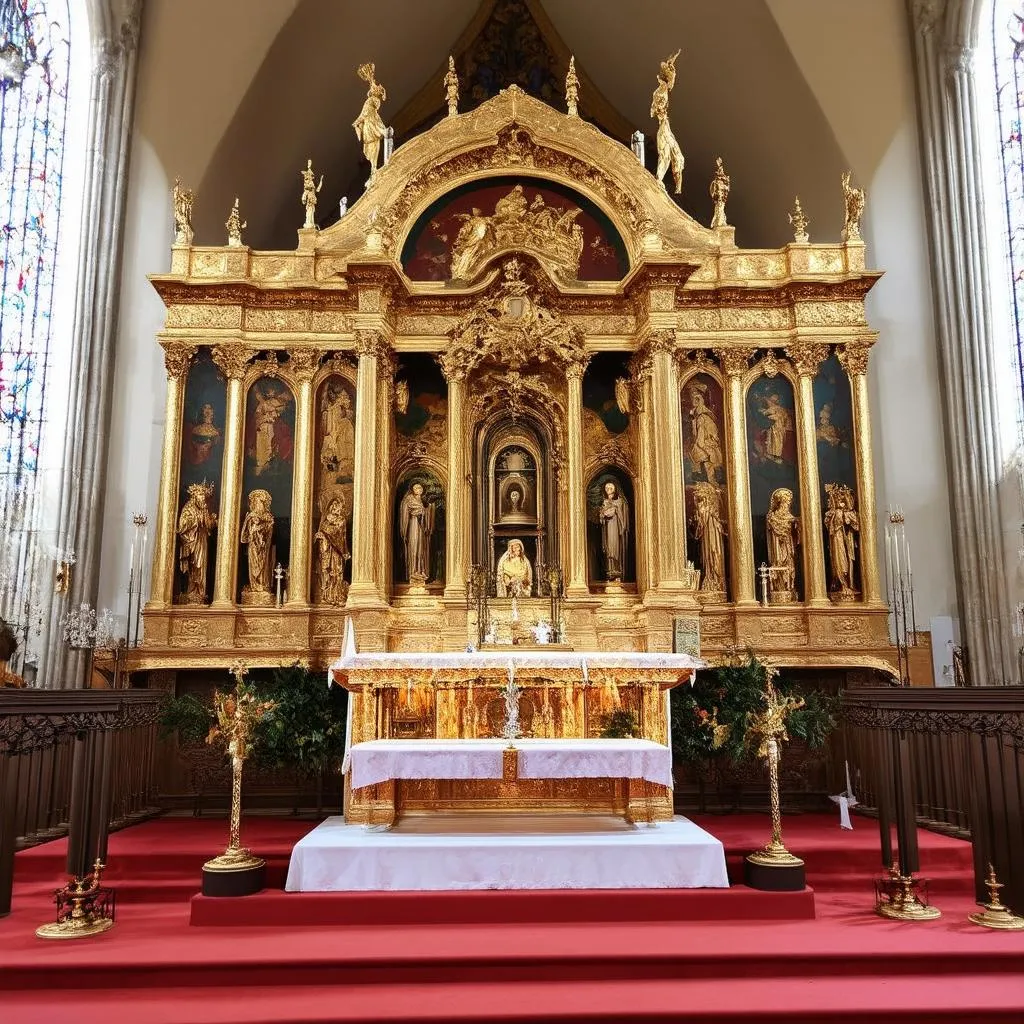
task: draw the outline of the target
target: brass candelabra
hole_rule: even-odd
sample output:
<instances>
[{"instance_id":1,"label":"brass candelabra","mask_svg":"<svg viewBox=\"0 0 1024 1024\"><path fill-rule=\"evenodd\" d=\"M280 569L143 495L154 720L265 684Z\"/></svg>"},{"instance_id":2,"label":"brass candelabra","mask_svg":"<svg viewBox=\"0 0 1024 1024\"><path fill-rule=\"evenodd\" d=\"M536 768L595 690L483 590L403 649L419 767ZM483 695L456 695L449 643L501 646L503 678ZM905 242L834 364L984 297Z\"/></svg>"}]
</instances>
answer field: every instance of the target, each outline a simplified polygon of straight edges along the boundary
<instances>
[{"instance_id":1,"label":"brass candelabra","mask_svg":"<svg viewBox=\"0 0 1024 1024\"><path fill-rule=\"evenodd\" d=\"M107 931L114 923L114 895L112 890L101 886L101 877L104 866L98 857L89 876L71 878L63 888L56 891L57 920L40 926L36 931L37 936L44 939L69 939L90 937Z\"/></svg>"},{"instance_id":2,"label":"brass candelabra","mask_svg":"<svg viewBox=\"0 0 1024 1024\"><path fill-rule=\"evenodd\" d=\"M989 901L984 906L984 910L968 915L968 919L973 923L988 928L1000 930L1024 930L1024 918L1013 914L1010 909L1001 903L999 892L1004 886L998 880L993 865L989 863L986 884L989 894Z\"/></svg>"}]
</instances>

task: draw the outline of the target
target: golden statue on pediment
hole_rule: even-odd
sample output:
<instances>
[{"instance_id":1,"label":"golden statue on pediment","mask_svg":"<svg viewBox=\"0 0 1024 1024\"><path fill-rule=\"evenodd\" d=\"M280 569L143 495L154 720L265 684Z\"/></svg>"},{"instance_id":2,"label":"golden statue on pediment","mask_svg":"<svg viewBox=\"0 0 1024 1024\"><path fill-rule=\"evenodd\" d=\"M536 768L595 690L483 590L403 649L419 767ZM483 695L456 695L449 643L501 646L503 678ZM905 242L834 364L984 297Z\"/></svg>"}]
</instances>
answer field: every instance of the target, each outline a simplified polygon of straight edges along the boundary
<instances>
[{"instance_id":1,"label":"golden statue on pediment","mask_svg":"<svg viewBox=\"0 0 1024 1024\"><path fill-rule=\"evenodd\" d=\"M528 202L523 186L517 184L509 193L496 202L493 215L486 217L478 207L458 216L463 222L451 250L450 271L452 280L471 280L488 257L494 252L517 248L533 252L555 271L573 280L578 276L584 241L582 228L576 221L582 211L577 207L562 208L548 205L539 192Z\"/></svg>"}]
</instances>

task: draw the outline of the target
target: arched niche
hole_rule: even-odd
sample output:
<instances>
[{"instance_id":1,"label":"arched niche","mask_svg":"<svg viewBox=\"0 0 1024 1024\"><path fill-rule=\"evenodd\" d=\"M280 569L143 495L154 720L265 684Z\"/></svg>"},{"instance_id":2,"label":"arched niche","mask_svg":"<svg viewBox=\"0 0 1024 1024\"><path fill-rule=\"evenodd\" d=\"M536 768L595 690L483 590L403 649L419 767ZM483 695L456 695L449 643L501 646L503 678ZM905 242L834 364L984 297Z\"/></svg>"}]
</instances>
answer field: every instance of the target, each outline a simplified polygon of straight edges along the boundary
<instances>
[{"instance_id":1,"label":"arched niche","mask_svg":"<svg viewBox=\"0 0 1024 1024\"><path fill-rule=\"evenodd\" d=\"M793 383L782 371L773 376L761 375L750 381L745 400L750 498L755 567L755 587L760 598L761 584L756 575L756 566L771 564L767 535L767 519L775 492L789 491L791 513L799 518L801 514L800 489L800 471L796 430L798 426ZM804 592L804 583L802 541L804 524L801 523L794 534L801 541L795 552L795 599L799 600Z\"/></svg>"},{"instance_id":2,"label":"arched niche","mask_svg":"<svg viewBox=\"0 0 1024 1024\"><path fill-rule=\"evenodd\" d=\"M242 501L240 521L244 525L246 516L256 503L254 492L264 491L269 495L270 509L274 521L269 554L271 568L279 564L287 568L290 559L291 521L294 457L295 398L287 383L279 377L261 376L251 382L247 392L242 481ZM241 545L237 586L239 600L246 596L246 603L261 603L252 595L247 545Z\"/></svg>"},{"instance_id":3,"label":"arched niche","mask_svg":"<svg viewBox=\"0 0 1024 1024\"><path fill-rule=\"evenodd\" d=\"M550 423L531 413L524 413L513 419L509 414L500 414L478 427L474 452L474 562L494 570L512 538L521 540L527 557L534 568L534 580L538 580L540 565L558 565L557 505L554 486L553 437Z\"/></svg>"},{"instance_id":4,"label":"arched niche","mask_svg":"<svg viewBox=\"0 0 1024 1024\"><path fill-rule=\"evenodd\" d=\"M438 473L428 466L422 465L405 470L398 478L393 494L392 573L396 593L415 589L442 590L445 582L446 525L446 505L444 488Z\"/></svg>"},{"instance_id":5,"label":"arched niche","mask_svg":"<svg viewBox=\"0 0 1024 1024\"><path fill-rule=\"evenodd\" d=\"M189 487L200 484L213 485L206 503L212 513L218 514L223 477L224 434L226 413L226 380L212 360L208 349L202 348L191 364L186 382L181 437L178 506L179 511L188 500ZM213 526L208 538L207 566L213 568L218 526ZM214 573L207 570L205 602L211 601ZM186 580L180 574L176 574L175 596L181 596L185 591Z\"/></svg>"},{"instance_id":6,"label":"arched niche","mask_svg":"<svg viewBox=\"0 0 1024 1024\"><path fill-rule=\"evenodd\" d=\"M315 383L315 413L312 527L313 531L313 548L311 592L313 603L338 606L344 603L351 578L351 539L355 456L355 414L357 397L353 379L337 370L329 371Z\"/></svg>"},{"instance_id":7,"label":"arched niche","mask_svg":"<svg viewBox=\"0 0 1024 1024\"><path fill-rule=\"evenodd\" d=\"M630 265L624 240L607 215L590 199L560 182L520 175L501 175L464 183L439 197L420 214L406 237L400 260L407 277L420 281L471 280L499 253L518 250L534 253L553 272L566 279L618 281L627 275Z\"/></svg>"},{"instance_id":8,"label":"arched niche","mask_svg":"<svg viewBox=\"0 0 1024 1024\"><path fill-rule=\"evenodd\" d=\"M586 492L587 520L588 582L593 590L614 590L618 585L635 589L636 579L636 508L632 478L622 468L607 464L591 477ZM614 560L618 550L618 569ZM614 528L614 536L607 535Z\"/></svg>"}]
</instances>

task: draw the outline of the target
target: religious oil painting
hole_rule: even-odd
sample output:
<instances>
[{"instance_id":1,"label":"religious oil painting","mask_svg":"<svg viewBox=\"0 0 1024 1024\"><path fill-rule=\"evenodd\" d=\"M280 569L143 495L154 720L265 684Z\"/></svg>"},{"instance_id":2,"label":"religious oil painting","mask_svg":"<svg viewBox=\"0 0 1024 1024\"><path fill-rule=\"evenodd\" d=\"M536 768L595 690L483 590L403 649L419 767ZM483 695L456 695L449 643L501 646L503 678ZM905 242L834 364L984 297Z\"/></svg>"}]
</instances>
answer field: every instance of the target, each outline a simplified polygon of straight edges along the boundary
<instances>
[{"instance_id":1,"label":"religious oil painting","mask_svg":"<svg viewBox=\"0 0 1024 1024\"><path fill-rule=\"evenodd\" d=\"M401 357L397 374L394 414L396 431L404 438L414 439L414 443L423 450L439 453L447 450L447 384L435 359L426 354L412 353Z\"/></svg>"},{"instance_id":2,"label":"religious oil painting","mask_svg":"<svg viewBox=\"0 0 1024 1024\"><path fill-rule=\"evenodd\" d=\"M224 433L226 410L226 384L224 376L211 359L208 350L202 349L193 361L186 382L181 438L179 486L179 508L187 501L189 485L206 482L214 486L206 503L212 512L218 513L222 486L222 467L224 451Z\"/></svg>"},{"instance_id":3,"label":"religious oil painting","mask_svg":"<svg viewBox=\"0 0 1024 1024\"><path fill-rule=\"evenodd\" d=\"M242 511L243 527L247 511L258 512L266 505L267 511L273 518L273 528L269 543L269 559L273 569L279 563L287 571L290 548L290 534L294 453L295 400L287 385L275 378L261 377L252 384L247 397L244 442L244 464L242 488ZM254 581L249 579L250 559L239 557L239 575L243 596Z\"/></svg>"},{"instance_id":4,"label":"religious oil painting","mask_svg":"<svg viewBox=\"0 0 1024 1024\"><path fill-rule=\"evenodd\" d=\"M494 489L497 514L496 522L501 525L536 524L538 520L538 495L537 464L533 454L523 446L512 444L501 449L496 457L494 473Z\"/></svg>"},{"instance_id":5,"label":"religious oil painting","mask_svg":"<svg viewBox=\"0 0 1024 1024\"><path fill-rule=\"evenodd\" d=\"M636 584L635 537L635 506L632 482L628 474L616 467L607 466L593 476L587 488L588 575L591 585L599 588L612 589L623 584Z\"/></svg>"},{"instance_id":6,"label":"religious oil painting","mask_svg":"<svg viewBox=\"0 0 1024 1024\"><path fill-rule=\"evenodd\" d=\"M443 588L445 577L445 496L443 486L436 474L427 469L415 469L403 475L397 483L394 496L392 570L394 581L398 586Z\"/></svg>"},{"instance_id":7,"label":"religious oil painting","mask_svg":"<svg viewBox=\"0 0 1024 1024\"><path fill-rule=\"evenodd\" d=\"M315 395L315 447L313 513L314 537L314 571L312 591L315 601L337 605L343 603L344 593L351 576L353 486L355 467L355 426L356 394L353 382L340 374L331 374L319 386Z\"/></svg>"},{"instance_id":8,"label":"religious oil painting","mask_svg":"<svg viewBox=\"0 0 1024 1024\"><path fill-rule=\"evenodd\" d=\"M559 183L506 176L496 176L462 186L438 199L423 213L408 236L402 254L403 269L411 279L425 281L474 280L495 254L516 250L531 252L555 275L567 280L621 280L629 269L624 242L606 215L589 199Z\"/></svg>"},{"instance_id":9,"label":"religious oil painting","mask_svg":"<svg viewBox=\"0 0 1024 1024\"><path fill-rule=\"evenodd\" d=\"M776 522L787 511L798 519L800 514L800 494L796 436L796 415L793 386L783 374L772 377L761 376L751 384L746 397L746 412L751 512L754 544L755 566L774 563L768 536L769 513L777 513L771 521ZM794 557L787 549L786 557L787 565L792 555L795 575L794 587L799 588L801 577L801 552L797 550ZM794 527L793 536L797 541L801 535L799 528Z\"/></svg>"}]
</instances>

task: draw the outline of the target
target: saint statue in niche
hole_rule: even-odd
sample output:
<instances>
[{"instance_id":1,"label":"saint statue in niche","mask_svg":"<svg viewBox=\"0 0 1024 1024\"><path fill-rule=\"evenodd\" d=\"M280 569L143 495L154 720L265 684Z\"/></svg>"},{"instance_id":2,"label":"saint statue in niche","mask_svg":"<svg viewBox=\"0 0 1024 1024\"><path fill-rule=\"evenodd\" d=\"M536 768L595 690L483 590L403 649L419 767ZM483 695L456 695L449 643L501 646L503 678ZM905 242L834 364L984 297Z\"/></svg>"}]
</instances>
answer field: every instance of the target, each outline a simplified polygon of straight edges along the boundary
<instances>
[{"instance_id":1,"label":"saint statue in niche","mask_svg":"<svg viewBox=\"0 0 1024 1024\"><path fill-rule=\"evenodd\" d=\"M329 383L325 389L321 405L321 416L322 438L320 457L322 465L330 472L350 477L354 474L355 450L355 438L350 396L343 388Z\"/></svg>"},{"instance_id":2,"label":"saint statue in niche","mask_svg":"<svg viewBox=\"0 0 1024 1024\"><path fill-rule=\"evenodd\" d=\"M186 590L182 598L183 602L189 604L202 604L206 602L208 563L208 545L210 532L217 522L217 515L209 510L208 501L213 492L213 485L204 482L190 485L188 489L188 498L180 512L177 529L179 544L179 569L186 577Z\"/></svg>"},{"instance_id":3,"label":"saint statue in niche","mask_svg":"<svg viewBox=\"0 0 1024 1024\"><path fill-rule=\"evenodd\" d=\"M290 453L290 448L285 451L281 442L284 424L280 423L281 414L289 403L289 396L281 389L261 388L254 385L255 408L254 415L255 435L253 448L250 453L255 461L254 471L257 476L268 470L275 458L287 458Z\"/></svg>"},{"instance_id":4,"label":"saint statue in niche","mask_svg":"<svg viewBox=\"0 0 1024 1024\"><path fill-rule=\"evenodd\" d=\"M339 496L329 501L314 538L317 554L320 591L319 598L321 603L336 606L344 604L347 593L347 586L344 580L344 564L350 557L347 539L347 520L344 503Z\"/></svg>"},{"instance_id":5,"label":"saint statue in niche","mask_svg":"<svg viewBox=\"0 0 1024 1024\"><path fill-rule=\"evenodd\" d=\"M793 430L793 423L790 411L780 403L779 394L771 393L760 407L760 412L769 422L769 426L762 434L762 451L765 458L778 463L783 462L783 453L787 434Z\"/></svg>"},{"instance_id":6,"label":"saint statue in niche","mask_svg":"<svg viewBox=\"0 0 1024 1024\"><path fill-rule=\"evenodd\" d=\"M249 583L242 591L242 604L269 604L271 600L271 542L274 525L274 517L271 511L272 498L269 492L263 489L255 489L249 493L249 507L241 528L240 542L248 546Z\"/></svg>"},{"instance_id":7,"label":"saint statue in niche","mask_svg":"<svg viewBox=\"0 0 1024 1024\"><path fill-rule=\"evenodd\" d=\"M434 504L424 501L424 487L422 483L414 482L401 501L399 512L400 535L404 545L407 581L414 586L424 587L429 575L430 561L430 542L434 526Z\"/></svg>"},{"instance_id":8,"label":"saint statue in niche","mask_svg":"<svg viewBox=\"0 0 1024 1024\"><path fill-rule=\"evenodd\" d=\"M608 480L603 485L603 501L598 511L606 578L609 582L620 582L624 571L629 529L629 507L614 481Z\"/></svg>"},{"instance_id":9,"label":"saint statue in niche","mask_svg":"<svg viewBox=\"0 0 1024 1024\"><path fill-rule=\"evenodd\" d=\"M215 445L222 443L223 434L220 428L214 423L214 408L209 402L202 406L199 420L191 425L188 432L187 459L193 465L201 465L209 459Z\"/></svg>"},{"instance_id":10,"label":"saint statue in niche","mask_svg":"<svg viewBox=\"0 0 1024 1024\"><path fill-rule=\"evenodd\" d=\"M522 541L518 539L509 540L508 548L498 561L496 586L498 597L523 597L530 596L532 592L533 576L532 566L525 554L525 549Z\"/></svg>"},{"instance_id":11,"label":"saint statue in niche","mask_svg":"<svg viewBox=\"0 0 1024 1024\"><path fill-rule=\"evenodd\" d=\"M715 482L717 471L723 466L723 459L719 429L714 417L706 402L708 386L698 381L691 384L688 388L691 406L689 411L692 439L689 456L695 468L695 473L702 471L707 482Z\"/></svg>"},{"instance_id":12,"label":"saint statue in niche","mask_svg":"<svg viewBox=\"0 0 1024 1024\"><path fill-rule=\"evenodd\" d=\"M859 517L853 506L853 493L847 485L828 482L825 486L827 497L827 510L824 516L824 522L829 538L829 550L832 573L832 598L836 601L855 600L856 594L854 587L855 533L859 531Z\"/></svg>"},{"instance_id":13,"label":"saint statue in niche","mask_svg":"<svg viewBox=\"0 0 1024 1024\"><path fill-rule=\"evenodd\" d=\"M725 549L724 545L725 529L722 519L721 490L712 483L701 482L694 485L694 514L692 523L695 537L700 545L702 574L700 591L709 594L725 596Z\"/></svg>"},{"instance_id":14,"label":"saint statue in niche","mask_svg":"<svg viewBox=\"0 0 1024 1024\"><path fill-rule=\"evenodd\" d=\"M795 600L796 574L796 546L799 542L799 520L792 512L793 492L787 488L778 488L771 494L769 510L766 516L766 526L769 566L773 571L770 575L769 586L772 603L783 603Z\"/></svg>"}]
</instances>

